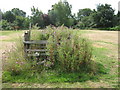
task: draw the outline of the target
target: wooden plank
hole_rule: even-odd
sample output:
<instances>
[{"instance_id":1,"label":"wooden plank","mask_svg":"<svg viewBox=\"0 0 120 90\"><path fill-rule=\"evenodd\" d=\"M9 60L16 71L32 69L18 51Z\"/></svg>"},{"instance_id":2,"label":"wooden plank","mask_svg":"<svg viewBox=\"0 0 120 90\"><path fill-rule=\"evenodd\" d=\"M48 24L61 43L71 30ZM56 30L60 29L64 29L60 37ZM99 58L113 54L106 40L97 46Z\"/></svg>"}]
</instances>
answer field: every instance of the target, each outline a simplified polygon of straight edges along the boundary
<instances>
[{"instance_id":1,"label":"wooden plank","mask_svg":"<svg viewBox=\"0 0 120 90\"><path fill-rule=\"evenodd\" d=\"M36 64L40 65L43 64L47 61L45 60L43 61L41 61Z\"/></svg>"},{"instance_id":2,"label":"wooden plank","mask_svg":"<svg viewBox=\"0 0 120 90\"><path fill-rule=\"evenodd\" d=\"M30 41L23 41L23 43L28 44L47 44L48 43L47 40L32 40Z\"/></svg>"},{"instance_id":3,"label":"wooden plank","mask_svg":"<svg viewBox=\"0 0 120 90\"><path fill-rule=\"evenodd\" d=\"M45 52L49 50L45 49L26 49L26 51L37 52Z\"/></svg>"},{"instance_id":4,"label":"wooden plank","mask_svg":"<svg viewBox=\"0 0 120 90\"><path fill-rule=\"evenodd\" d=\"M50 54L42 53L41 54L37 55L39 54L28 54L28 56L48 56Z\"/></svg>"}]
</instances>

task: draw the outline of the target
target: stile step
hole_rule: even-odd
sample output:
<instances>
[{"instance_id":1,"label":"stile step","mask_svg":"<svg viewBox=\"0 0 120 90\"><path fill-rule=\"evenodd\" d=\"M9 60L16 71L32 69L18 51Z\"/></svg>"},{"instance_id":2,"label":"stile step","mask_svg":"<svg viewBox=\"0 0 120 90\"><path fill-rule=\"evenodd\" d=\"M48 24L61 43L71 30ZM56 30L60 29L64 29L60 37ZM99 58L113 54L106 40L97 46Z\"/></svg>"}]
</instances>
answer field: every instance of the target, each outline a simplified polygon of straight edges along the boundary
<instances>
[{"instance_id":1,"label":"stile step","mask_svg":"<svg viewBox=\"0 0 120 90\"><path fill-rule=\"evenodd\" d=\"M49 50L45 49L26 49L26 51L35 52L47 52Z\"/></svg>"},{"instance_id":2,"label":"stile step","mask_svg":"<svg viewBox=\"0 0 120 90\"><path fill-rule=\"evenodd\" d=\"M47 44L48 43L47 40L33 40L29 41L23 41L24 44Z\"/></svg>"},{"instance_id":3,"label":"stile step","mask_svg":"<svg viewBox=\"0 0 120 90\"><path fill-rule=\"evenodd\" d=\"M42 53L40 54L26 54L29 56L48 56L50 54Z\"/></svg>"}]
</instances>

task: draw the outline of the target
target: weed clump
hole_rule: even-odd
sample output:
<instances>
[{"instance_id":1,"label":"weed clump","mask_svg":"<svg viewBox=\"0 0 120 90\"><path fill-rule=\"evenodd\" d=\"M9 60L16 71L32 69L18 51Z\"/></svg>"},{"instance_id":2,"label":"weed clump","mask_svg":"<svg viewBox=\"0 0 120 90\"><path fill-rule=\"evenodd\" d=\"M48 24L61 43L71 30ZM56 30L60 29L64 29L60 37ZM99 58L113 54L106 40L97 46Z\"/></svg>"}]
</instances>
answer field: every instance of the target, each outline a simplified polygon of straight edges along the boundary
<instances>
[{"instance_id":1,"label":"weed clump","mask_svg":"<svg viewBox=\"0 0 120 90\"><path fill-rule=\"evenodd\" d=\"M83 68L87 68L91 65L89 65L91 61L92 55L92 48L89 40L86 39L79 35L79 36L75 33L67 28L62 27L58 27L60 28L50 30L51 34L49 38L48 39L49 45L48 43L47 48L49 51L49 58L52 63L53 63L53 67L60 71L71 72L77 72L79 71Z\"/></svg>"}]
</instances>

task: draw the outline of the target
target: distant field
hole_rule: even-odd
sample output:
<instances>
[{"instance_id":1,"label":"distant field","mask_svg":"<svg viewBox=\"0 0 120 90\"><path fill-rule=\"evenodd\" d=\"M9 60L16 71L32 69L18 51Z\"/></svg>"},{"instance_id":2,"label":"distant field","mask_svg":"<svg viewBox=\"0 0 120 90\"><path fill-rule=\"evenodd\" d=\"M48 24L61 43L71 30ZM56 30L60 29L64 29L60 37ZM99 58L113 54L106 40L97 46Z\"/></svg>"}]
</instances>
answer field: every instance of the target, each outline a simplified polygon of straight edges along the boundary
<instances>
[{"instance_id":1,"label":"distant field","mask_svg":"<svg viewBox=\"0 0 120 90\"><path fill-rule=\"evenodd\" d=\"M33 83L35 84L29 83L3 83L3 88L36 88L113 88L117 87L118 83L118 31L108 31L90 30L73 30L78 33L76 34L81 34L85 37L89 38L93 43L94 49L93 53L94 57L94 59L98 62L102 64L107 68L109 69L109 71L108 73L103 75L104 76L100 76L100 80L98 81L99 80L94 81L90 80L83 82L65 83ZM1 47L0 48L0 54L4 53L6 49L7 50L8 50L13 47L11 46L15 44L14 43L18 41L19 37L23 37L22 36L24 32L25 31L0 31L0 38L2 41L1 43L0 41L0 46L3 46ZM3 56L3 61L4 59L4 54Z\"/></svg>"}]
</instances>

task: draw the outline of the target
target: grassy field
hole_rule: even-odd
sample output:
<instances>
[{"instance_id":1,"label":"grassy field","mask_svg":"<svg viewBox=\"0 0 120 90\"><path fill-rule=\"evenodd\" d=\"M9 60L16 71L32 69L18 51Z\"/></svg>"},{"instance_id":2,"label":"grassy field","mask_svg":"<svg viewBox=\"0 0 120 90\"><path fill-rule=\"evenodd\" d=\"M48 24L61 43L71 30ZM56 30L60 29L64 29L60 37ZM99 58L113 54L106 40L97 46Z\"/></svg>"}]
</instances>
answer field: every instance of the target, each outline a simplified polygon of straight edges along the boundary
<instances>
[{"instance_id":1,"label":"grassy field","mask_svg":"<svg viewBox=\"0 0 120 90\"><path fill-rule=\"evenodd\" d=\"M58 83L45 82L43 83L36 82L37 80L35 82L37 83L27 83L29 82L23 83L11 83L9 82L3 83L3 88L117 88L118 82L118 32L116 31L108 31L90 30L75 30L73 31L78 33L76 34L81 34L85 37L89 38L93 43L94 48L93 53L93 59L97 62L101 63L108 71L108 72L102 75L98 76L97 75L98 79L92 80L89 79L81 82L82 81L68 82L62 82L62 81ZM5 51L10 49L14 43L18 41L19 37L23 35L24 31L0 31L0 39L3 41L0 44L3 47L0 47L0 53L1 53L3 57L1 57L3 61L4 59L4 55ZM58 77L56 78L62 78L62 76ZM42 81L42 78L41 79Z\"/></svg>"}]
</instances>

